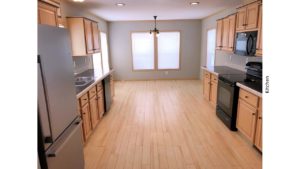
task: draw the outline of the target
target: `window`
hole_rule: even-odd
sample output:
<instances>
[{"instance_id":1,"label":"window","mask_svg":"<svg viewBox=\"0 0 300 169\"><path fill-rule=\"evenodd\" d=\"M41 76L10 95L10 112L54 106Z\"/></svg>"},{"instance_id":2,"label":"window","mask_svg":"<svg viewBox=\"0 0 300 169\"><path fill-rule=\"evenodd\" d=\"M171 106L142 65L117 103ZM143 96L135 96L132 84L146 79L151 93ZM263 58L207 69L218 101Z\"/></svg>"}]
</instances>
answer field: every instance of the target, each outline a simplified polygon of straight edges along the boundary
<instances>
[{"instance_id":1,"label":"window","mask_svg":"<svg viewBox=\"0 0 300 169\"><path fill-rule=\"evenodd\" d=\"M214 66L215 57L215 53L216 39L216 29L211 29L207 31L207 61L206 66Z\"/></svg>"},{"instance_id":2,"label":"window","mask_svg":"<svg viewBox=\"0 0 300 169\"><path fill-rule=\"evenodd\" d=\"M158 37L157 40L157 49L158 55L157 53L158 59L158 69L179 69L180 51L180 33L178 32L161 32Z\"/></svg>"},{"instance_id":3,"label":"window","mask_svg":"<svg viewBox=\"0 0 300 169\"><path fill-rule=\"evenodd\" d=\"M103 67L103 72L108 72L110 70L109 63L108 48L107 41L107 37L106 33L102 32L100 32L101 44L102 61Z\"/></svg>"},{"instance_id":4,"label":"window","mask_svg":"<svg viewBox=\"0 0 300 169\"><path fill-rule=\"evenodd\" d=\"M152 70L159 69L157 70L172 69L179 69L180 65L180 32L174 32L160 32L159 36L155 36L154 34L149 34L149 32L136 32L131 34L132 42L133 70Z\"/></svg>"},{"instance_id":5,"label":"window","mask_svg":"<svg viewBox=\"0 0 300 169\"><path fill-rule=\"evenodd\" d=\"M132 49L133 65L133 69L136 70L149 70L154 69L154 40L153 36L148 33L132 33Z\"/></svg>"}]
</instances>

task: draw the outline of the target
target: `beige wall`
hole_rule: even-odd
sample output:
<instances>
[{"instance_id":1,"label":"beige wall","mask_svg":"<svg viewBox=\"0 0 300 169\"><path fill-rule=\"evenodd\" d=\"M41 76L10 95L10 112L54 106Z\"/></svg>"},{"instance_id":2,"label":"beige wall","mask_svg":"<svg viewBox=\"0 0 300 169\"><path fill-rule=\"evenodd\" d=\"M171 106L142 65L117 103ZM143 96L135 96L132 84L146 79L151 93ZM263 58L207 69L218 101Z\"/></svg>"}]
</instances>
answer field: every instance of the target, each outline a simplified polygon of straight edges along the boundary
<instances>
[{"instance_id":1,"label":"beige wall","mask_svg":"<svg viewBox=\"0 0 300 169\"><path fill-rule=\"evenodd\" d=\"M215 65L218 66L227 66L235 68L240 70L245 71L245 65L247 61L262 61L262 57L249 57L236 55L231 52L220 51L216 51L215 61ZM200 66L206 66L207 48L207 30L211 29L212 28L216 28L216 20L227 16L228 15L236 12L236 7L228 9L227 9L216 14L203 19L202 22L202 29L201 38L202 36L201 45L201 55ZM241 4L246 4L256 0L246 0ZM200 68L200 80L202 76L202 71Z\"/></svg>"},{"instance_id":2,"label":"beige wall","mask_svg":"<svg viewBox=\"0 0 300 169\"><path fill-rule=\"evenodd\" d=\"M154 23L151 21L143 21L121 22L109 22L109 30L110 34L109 39L110 50L112 65L115 70L115 78L118 80L131 80L154 79L198 79L199 75L200 64L200 54L201 32L201 20L178 20L176 21L159 21L157 26L159 30L177 30L181 31L181 70L161 71L132 71L132 61L131 44L131 40L130 36L132 31L148 31L154 28Z\"/></svg>"},{"instance_id":3,"label":"beige wall","mask_svg":"<svg viewBox=\"0 0 300 169\"><path fill-rule=\"evenodd\" d=\"M62 1L61 6L61 12L63 17L70 16L74 16L85 17L94 20L98 22L98 26L100 30L101 31L109 33L108 32L108 22L103 19L97 16L92 14L85 10L80 8L81 7L76 6L71 3L66 1ZM74 73L80 73L88 69L92 69L93 67L93 62L92 57L88 57L84 56L80 57L81 56L77 57L73 57L74 65Z\"/></svg>"}]
</instances>

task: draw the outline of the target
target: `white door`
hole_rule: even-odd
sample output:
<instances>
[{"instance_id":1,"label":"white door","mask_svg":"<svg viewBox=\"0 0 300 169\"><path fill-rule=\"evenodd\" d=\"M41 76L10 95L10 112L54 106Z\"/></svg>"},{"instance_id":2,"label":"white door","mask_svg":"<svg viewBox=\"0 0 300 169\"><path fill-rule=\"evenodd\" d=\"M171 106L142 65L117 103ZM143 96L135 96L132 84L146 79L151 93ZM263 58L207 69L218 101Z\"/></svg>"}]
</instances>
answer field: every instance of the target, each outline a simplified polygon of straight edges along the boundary
<instances>
[{"instance_id":1,"label":"white door","mask_svg":"<svg viewBox=\"0 0 300 169\"><path fill-rule=\"evenodd\" d=\"M216 29L209 29L207 32L207 61L206 65L207 67L212 66L214 66L215 58L215 54L216 38Z\"/></svg>"}]
</instances>

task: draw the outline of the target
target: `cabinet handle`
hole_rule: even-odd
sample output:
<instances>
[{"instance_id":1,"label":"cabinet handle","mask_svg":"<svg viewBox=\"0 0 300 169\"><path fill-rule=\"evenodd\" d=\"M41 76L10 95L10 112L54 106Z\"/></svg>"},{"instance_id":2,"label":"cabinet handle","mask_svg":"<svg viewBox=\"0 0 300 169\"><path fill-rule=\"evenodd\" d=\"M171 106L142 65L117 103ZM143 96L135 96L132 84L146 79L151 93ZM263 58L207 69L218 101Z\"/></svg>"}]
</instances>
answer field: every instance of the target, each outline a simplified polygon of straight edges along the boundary
<instances>
[{"instance_id":1,"label":"cabinet handle","mask_svg":"<svg viewBox=\"0 0 300 169\"><path fill-rule=\"evenodd\" d=\"M262 117L257 118L260 119L262 119Z\"/></svg>"},{"instance_id":2,"label":"cabinet handle","mask_svg":"<svg viewBox=\"0 0 300 169\"><path fill-rule=\"evenodd\" d=\"M252 115L255 115L257 113L252 113Z\"/></svg>"},{"instance_id":3,"label":"cabinet handle","mask_svg":"<svg viewBox=\"0 0 300 169\"><path fill-rule=\"evenodd\" d=\"M82 100L86 100L88 99L84 99Z\"/></svg>"},{"instance_id":4,"label":"cabinet handle","mask_svg":"<svg viewBox=\"0 0 300 169\"><path fill-rule=\"evenodd\" d=\"M245 96L245 98L248 98L248 96Z\"/></svg>"}]
</instances>

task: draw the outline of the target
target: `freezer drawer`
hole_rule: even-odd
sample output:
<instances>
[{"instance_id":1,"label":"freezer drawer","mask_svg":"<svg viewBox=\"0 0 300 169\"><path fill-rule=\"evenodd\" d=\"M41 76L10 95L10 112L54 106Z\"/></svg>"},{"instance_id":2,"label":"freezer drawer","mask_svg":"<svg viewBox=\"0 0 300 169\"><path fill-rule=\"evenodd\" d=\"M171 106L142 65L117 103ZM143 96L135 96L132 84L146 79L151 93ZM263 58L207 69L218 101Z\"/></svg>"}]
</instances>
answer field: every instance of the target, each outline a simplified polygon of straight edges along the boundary
<instances>
[{"instance_id":1,"label":"freezer drawer","mask_svg":"<svg viewBox=\"0 0 300 169\"><path fill-rule=\"evenodd\" d=\"M46 153L47 159L48 169L84 169L84 168L83 146L81 137L82 133L81 128L81 121L75 120L75 122L71 124L68 128L58 139L47 151Z\"/></svg>"}]
</instances>

